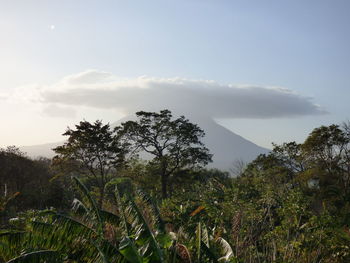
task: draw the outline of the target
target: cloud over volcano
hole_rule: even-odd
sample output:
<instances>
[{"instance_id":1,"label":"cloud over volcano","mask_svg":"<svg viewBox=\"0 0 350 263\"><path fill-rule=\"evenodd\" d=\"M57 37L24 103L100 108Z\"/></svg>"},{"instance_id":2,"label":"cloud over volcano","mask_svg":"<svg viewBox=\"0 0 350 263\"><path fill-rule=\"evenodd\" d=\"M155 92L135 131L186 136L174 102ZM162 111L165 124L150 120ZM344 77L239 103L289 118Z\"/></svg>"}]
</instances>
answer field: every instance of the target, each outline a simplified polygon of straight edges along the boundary
<instances>
[{"instance_id":1,"label":"cloud over volcano","mask_svg":"<svg viewBox=\"0 0 350 263\"><path fill-rule=\"evenodd\" d=\"M188 112L203 115L214 118L257 118L261 119L294 117L308 115L318 115L327 113L320 106L312 102L311 98L302 96L286 88L244 85L222 84L209 80L195 80L179 78L164 78L142 77L131 79L119 79L110 73L93 70L89 70L78 74L66 77L60 82L48 87L42 88L40 94L42 103L53 104L59 107L70 107L85 106L100 109L113 109L128 114L133 113L138 110L155 111L165 108L184 114Z\"/></svg>"}]
</instances>

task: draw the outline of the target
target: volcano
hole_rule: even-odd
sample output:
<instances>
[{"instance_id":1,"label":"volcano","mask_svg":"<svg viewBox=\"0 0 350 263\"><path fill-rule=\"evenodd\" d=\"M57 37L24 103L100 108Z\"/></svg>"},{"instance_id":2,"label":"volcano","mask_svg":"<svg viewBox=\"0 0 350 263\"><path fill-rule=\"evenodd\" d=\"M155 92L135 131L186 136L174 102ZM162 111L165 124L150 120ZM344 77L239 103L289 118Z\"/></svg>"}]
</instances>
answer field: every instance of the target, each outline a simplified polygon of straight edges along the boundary
<instances>
[{"instance_id":1,"label":"volcano","mask_svg":"<svg viewBox=\"0 0 350 263\"><path fill-rule=\"evenodd\" d=\"M219 124L214 119L203 117L197 117L190 118L190 121L199 125L205 132L205 136L202 141L213 155L213 162L208 167L226 170L230 170L233 166L235 161L242 161L247 163L255 159L260 154L264 154L269 152L270 150L259 146L226 128ZM19 148L32 158L37 158L41 156L51 158L55 155L52 149L64 143L65 142L59 142L55 143L51 143L31 146L24 146ZM128 116L111 125L112 127L120 124L121 123L134 118Z\"/></svg>"}]
</instances>

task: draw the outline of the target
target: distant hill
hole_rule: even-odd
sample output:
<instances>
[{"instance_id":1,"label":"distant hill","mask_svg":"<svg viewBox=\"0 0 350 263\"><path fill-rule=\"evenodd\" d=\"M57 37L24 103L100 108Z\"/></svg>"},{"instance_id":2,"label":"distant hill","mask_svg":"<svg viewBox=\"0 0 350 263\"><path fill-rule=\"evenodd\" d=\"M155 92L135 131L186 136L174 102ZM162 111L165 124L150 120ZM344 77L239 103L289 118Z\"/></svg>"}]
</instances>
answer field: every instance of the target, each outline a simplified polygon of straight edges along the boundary
<instances>
[{"instance_id":1,"label":"distant hill","mask_svg":"<svg viewBox=\"0 0 350 263\"><path fill-rule=\"evenodd\" d=\"M246 162L249 162L253 160L260 154L269 152L269 150L259 146L247 140L215 122L215 121L209 118L199 117L189 119L193 122L197 124L205 131L206 135L203 141L213 155L213 163L209 165L211 167L228 170L233 166L234 161L239 160ZM31 146L24 146L19 148L31 157L36 158L40 156L51 158L54 156L53 148L63 144L63 142L57 142ZM126 117L111 125L115 126L127 120L134 118L130 117Z\"/></svg>"},{"instance_id":2,"label":"distant hill","mask_svg":"<svg viewBox=\"0 0 350 263\"><path fill-rule=\"evenodd\" d=\"M63 144L65 142L61 141L63 142L49 143L44 144L29 146L24 146L20 147L20 150L23 152L27 153L28 156L33 158L42 157L52 158L55 154L53 150L52 149L58 146Z\"/></svg>"},{"instance_id":3,"label":"distant hill","mask_svg":"<svg viewBox=\"0 0 350 263\"><path fill-rule=\"evenodd\" d=\"M232 168L234 161L240 160L246 163L252 161L260 154L268 153L270 150L259 146L246 139L241 136L236 134L230 130L220 125L213 120L209 119L204 120L200 120L196 123L205 131L206 135L203 140L206 146L211 152L213 154L213 162L210 166L221 169L226 170Z\"/></svg>"}]
</instances>

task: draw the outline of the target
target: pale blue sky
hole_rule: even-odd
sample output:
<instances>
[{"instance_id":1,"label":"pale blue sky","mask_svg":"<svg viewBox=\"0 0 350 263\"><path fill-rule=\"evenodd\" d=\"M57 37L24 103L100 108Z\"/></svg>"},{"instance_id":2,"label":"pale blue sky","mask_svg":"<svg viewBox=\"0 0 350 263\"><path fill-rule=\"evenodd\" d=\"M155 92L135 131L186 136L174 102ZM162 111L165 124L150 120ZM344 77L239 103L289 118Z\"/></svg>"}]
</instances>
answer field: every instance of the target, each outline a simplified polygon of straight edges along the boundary
<instances>
[{"instance_id":1,"label":"pale blue sky","mask_svg":"<svg viewBox=\"0 0 350 263\"><path fill-rule=\"evenodd\" d=\"M121 117L120 113L104 109L80 108L77 114L54 117L43 112L43 103L36 93L36 87L50 87L66 76L92 69L108 72L118 77L132 79L145 75L158 78L169 78L176 77L190 79L212 80L221 84L244 84L265 87L275 86L289 89L305 97L311 97L311 101L329 112L325 115L290 117L266 119L238 119L222 121L228 128L262 146L269 147L272 141L279 143L293 140L302 141L312 129L323 124L338 123L349 119L350 75L350 1L342 0L296 0L284 1L278 0L234 1L205 0L143 1L70 1L32 1L0 0L0 119L3 125L0 134L0 145L44 143L61 139L60 135L67 125L71 125L84 118L93 120L97 118L112 122Z\"/></svg>"}]
</instances>

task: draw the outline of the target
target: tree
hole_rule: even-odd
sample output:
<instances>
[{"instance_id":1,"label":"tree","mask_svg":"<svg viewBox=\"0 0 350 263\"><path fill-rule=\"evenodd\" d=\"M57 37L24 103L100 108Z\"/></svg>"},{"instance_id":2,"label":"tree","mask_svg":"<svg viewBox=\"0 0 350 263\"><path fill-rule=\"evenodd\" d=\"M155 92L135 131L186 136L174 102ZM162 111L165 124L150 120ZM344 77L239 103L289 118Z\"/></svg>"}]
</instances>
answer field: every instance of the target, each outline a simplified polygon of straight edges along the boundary
<instances>
[{"instance_id":1,"label":"tree","mask_svg":"<svg viewBox=\"0 0 350 263\"><path fill-rule=\"evenodd\" d=\"M66 204L64 198L66 193L65 188L59 180L52 182L51 179L53 175L50 169L51 162L49 159L41 158L33 160L28 157L15 146L12 146L5 149L0 148L0 211L2 210L1 203L7 204L7 211L3 213L4 217L13 216L15 212L24 211L30 209L41 209L45 207L54 206L61 208ZM10 201L14 195L16 196L16 200Z\"/></svg>"},{"instance_id":2,"label":"tree","mask_svg":"<svg viewBox=\"0 0 350 263\"><path fill-rule=\"evenodd\" d=\"M210 162L212 156L201 141L205 134L203 130L197 125L192 123L183 116L176 119L172 119L172 113L168 110L163 110L158 113L141 111L136 113L138 121L128 121L121 124L121 127L117 127L116 131L123 136L124 139L132 144L134 152L143 151L153 156L152 163L158 166L162 190L162 198L168 198L168 191L169 179L175 172L184 168L194 167L204 165Z\"/></svg>"},{"instance_id":3,"label":"tree","mask_svg":"<svg viewBox=\"0 0 350 263\"><path fill-rule=\"evenodd\" d=\"M318 180L319 187L322 195L328 200L334 199L335 203L337 203L338 208L344 204L344 202L349 200L350 172L350 138L347 124L344 124L342 128L338 125L322 126L313 130L305 141L302 147L304 154L307 159L308 168L313 172L314 178Z\"/></svg>"},{"instance_id":4,"label":"tree","mask_svg":"<svg viewBox=\"0 0 350 263\"><path fill-rule=\"evenodd\" d=\"M66 132L62 135L69 136L68 140L65 144L54 149L57 154L54 158L54 164L77 162L78 166L76 167L78 172L82 173L96 183L99 190L99 206L102 207L105 194L105 186L112 177L112 172L115 172L117 168L124 164L125 158L128 151L128 148L126 144L122 144L117 135L113 133L113 131L108 124L103 125L101 121L98 120L93 123L86 121L82 121L77 125L75 130L68 128Z\"/></svg>"}]
</instances>

